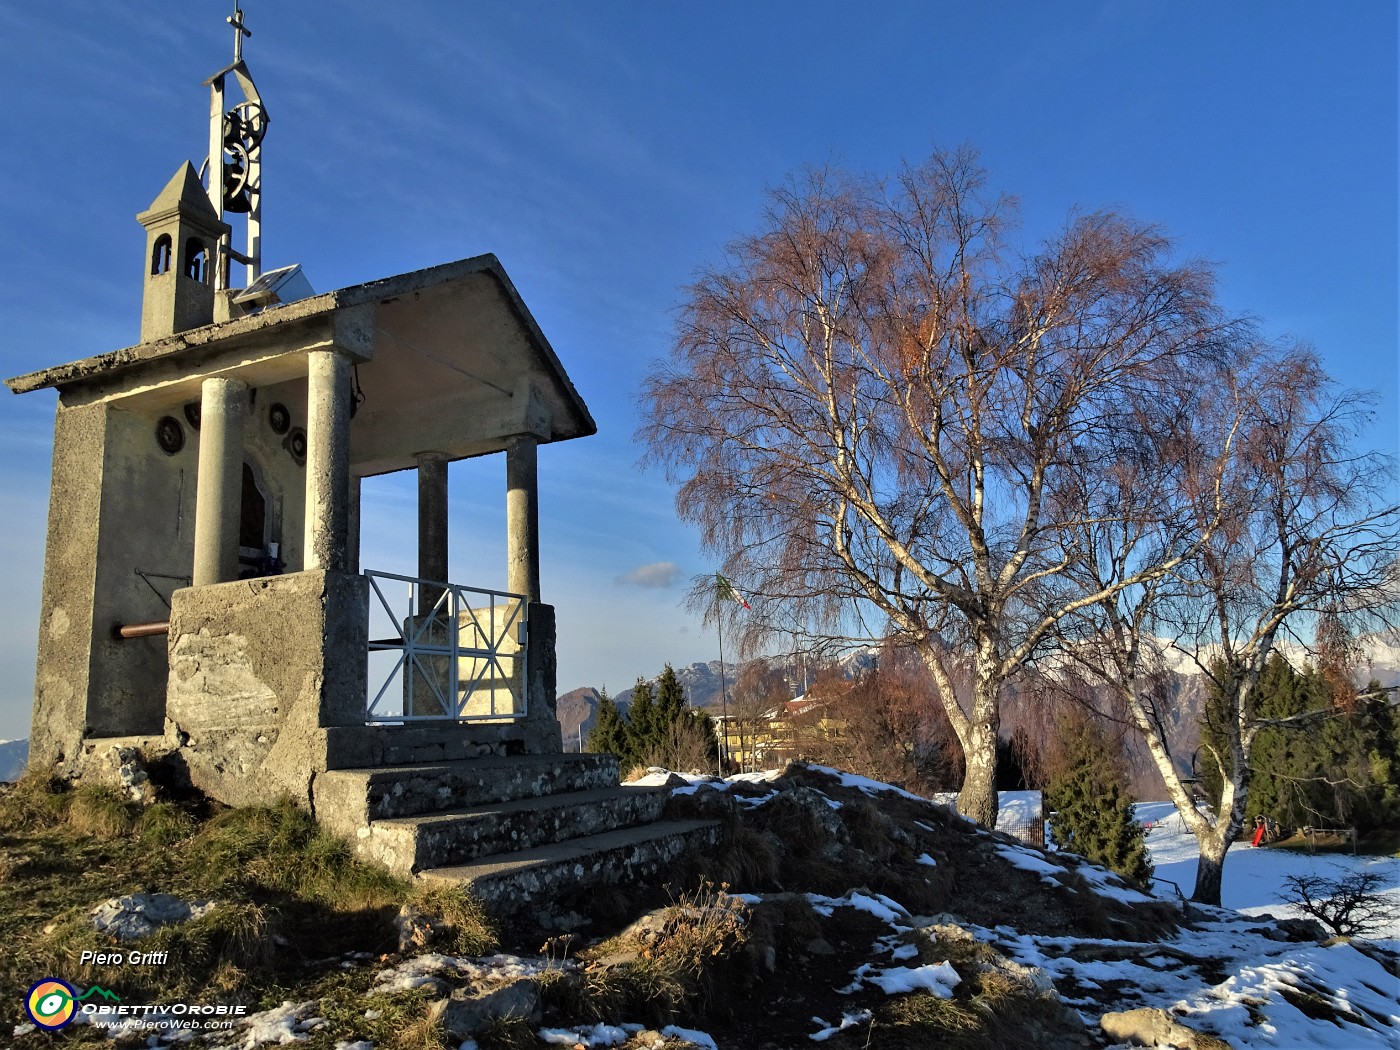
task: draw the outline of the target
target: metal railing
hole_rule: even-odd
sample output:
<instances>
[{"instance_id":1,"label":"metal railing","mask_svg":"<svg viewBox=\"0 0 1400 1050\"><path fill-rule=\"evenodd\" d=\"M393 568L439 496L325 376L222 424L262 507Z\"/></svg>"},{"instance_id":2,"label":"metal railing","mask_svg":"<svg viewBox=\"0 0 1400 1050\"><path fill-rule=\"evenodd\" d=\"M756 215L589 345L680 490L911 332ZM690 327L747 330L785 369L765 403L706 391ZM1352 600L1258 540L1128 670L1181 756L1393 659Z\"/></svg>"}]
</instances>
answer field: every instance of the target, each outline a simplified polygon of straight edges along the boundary
<instances>
[{"instance_id":1,"label":"metal railing","mask_svg":"<svg viewBox=\"0 0 1400 1050\"><path fill-rule=\"evenodd\" d=\"M526 716L527 600L521 595L370 571L365 572L370 592L366 722L395 723L430 720L495 721L519 719Z\"/></svg>"}]
</instances>

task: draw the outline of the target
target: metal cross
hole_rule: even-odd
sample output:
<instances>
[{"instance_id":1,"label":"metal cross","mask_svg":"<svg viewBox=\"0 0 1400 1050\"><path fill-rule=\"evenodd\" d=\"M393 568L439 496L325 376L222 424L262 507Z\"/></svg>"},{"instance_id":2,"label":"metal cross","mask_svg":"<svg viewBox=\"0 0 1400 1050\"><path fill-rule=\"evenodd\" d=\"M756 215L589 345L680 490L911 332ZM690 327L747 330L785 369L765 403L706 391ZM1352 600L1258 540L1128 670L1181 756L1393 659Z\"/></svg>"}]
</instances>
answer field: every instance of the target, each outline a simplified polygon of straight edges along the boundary
<instances>
[{"instance_id":1,"label":"metal cross","mask_svg":"<svg viewBox=\"0 0 1400 1050\"><path fill-rule=\"evenodd\" d=\"M235 30L234 63L242 61L242 46L243 38L252 36L251 31L245 27L243 20L243 14L238 5L238 0L234 1L234 14L226 19L227 23L231 25Z\"/></svg>"}]
</instances>

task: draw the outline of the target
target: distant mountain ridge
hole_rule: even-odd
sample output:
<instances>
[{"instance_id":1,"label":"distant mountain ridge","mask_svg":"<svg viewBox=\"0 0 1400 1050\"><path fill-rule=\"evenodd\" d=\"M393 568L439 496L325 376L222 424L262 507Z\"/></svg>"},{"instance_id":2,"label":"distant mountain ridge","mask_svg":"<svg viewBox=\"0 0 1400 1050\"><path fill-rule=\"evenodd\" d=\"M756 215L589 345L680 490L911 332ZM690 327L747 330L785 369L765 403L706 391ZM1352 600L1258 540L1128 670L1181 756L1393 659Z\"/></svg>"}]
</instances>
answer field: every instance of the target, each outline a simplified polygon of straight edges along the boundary
<instances>
[{"instance_id":1,"label":"distant mountain ridge","mask_svg":"<svg viewBox=\"0 0 1400 1050\"><path fill-rule=\"evenodd\" d=\"M14 782L22 775L27 764L29 748L28 738L9 741L0 741L0 782Z\"/></svg>"}]
</instances>

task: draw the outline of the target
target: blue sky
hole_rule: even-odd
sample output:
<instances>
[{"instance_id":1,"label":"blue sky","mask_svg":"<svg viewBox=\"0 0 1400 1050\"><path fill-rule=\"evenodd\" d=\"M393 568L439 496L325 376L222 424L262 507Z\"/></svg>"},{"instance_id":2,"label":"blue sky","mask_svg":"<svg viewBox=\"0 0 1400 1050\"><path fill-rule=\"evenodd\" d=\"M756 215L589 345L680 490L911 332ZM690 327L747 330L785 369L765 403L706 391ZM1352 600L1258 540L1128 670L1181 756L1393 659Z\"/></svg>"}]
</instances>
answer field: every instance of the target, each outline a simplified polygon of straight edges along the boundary
<instances>
[{"instance_id":1,"label":"blue sky","mask_svg":"<svg viewBox=\"0 0 1400 1050\"><path fill-rule=\"evenodd\" d=\"M247 59L272 116L265 149L265 263L299 262L320 291L491 251L500 257L600 423L597 437L541 449L543 589L559 613L559 686L627 686L639 674L715 656L715 640L679 602L689 576L714 568L673 512L672 491L659 474L637 470L635 390L651 362L668 351L680 289L733 238L759 224L766 190L803 165L830 162L877 173L964 141L980 149L994 185L1020 198L1027 241L1052 231L1072 208L1114 207L1164 226L1186 255L1218 262L1225 306L1257 317L1264 331L1312 340L1338 381L1381 396L1368 444L1394 452L1397 439L1397 12L1386 0L1339 6L1300 2L826 3L513 3L246 0ZM6 377L136 343L144 241L135 219L184 159L203 160L208 100L201 83L231 58L230 4L217 0L52 0L0 6L1 215L8 249L0 259L0 352ZM28 733L51 442L53 394L0 395L0 490L7 494L0 583L0 739ZM453 580L490 587L504 582L503 464L498 457L452 467ZM364 565L411 572L415 562L411 477L380 479L366 487Z\"/></svg>"}]
</instances>

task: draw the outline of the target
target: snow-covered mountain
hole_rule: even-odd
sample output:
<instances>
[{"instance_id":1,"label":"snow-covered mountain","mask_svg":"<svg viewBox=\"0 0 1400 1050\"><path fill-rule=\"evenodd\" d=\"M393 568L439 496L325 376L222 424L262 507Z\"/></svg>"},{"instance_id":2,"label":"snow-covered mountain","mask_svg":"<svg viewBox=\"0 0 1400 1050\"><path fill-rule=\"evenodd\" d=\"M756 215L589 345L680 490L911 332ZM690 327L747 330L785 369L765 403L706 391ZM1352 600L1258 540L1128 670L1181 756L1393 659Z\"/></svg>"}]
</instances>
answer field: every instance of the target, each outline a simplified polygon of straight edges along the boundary
<instances>
[{"instance_id":1,"label":"snow-covered mountain","mask_svg":"<svg viewBox=\"0 0 1400 1050\"><path fill-rule=\"evenodd\" d=\"M18 779L23 773L28 760L29 742L26 738L17 740L5 741L0 741L0 782L12 782Z\"/></svg>"}]
</instances>

